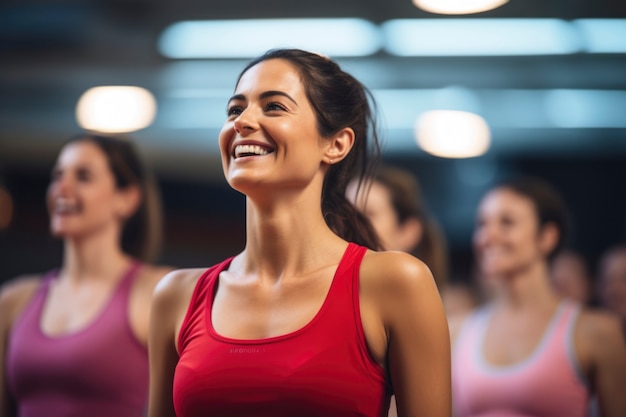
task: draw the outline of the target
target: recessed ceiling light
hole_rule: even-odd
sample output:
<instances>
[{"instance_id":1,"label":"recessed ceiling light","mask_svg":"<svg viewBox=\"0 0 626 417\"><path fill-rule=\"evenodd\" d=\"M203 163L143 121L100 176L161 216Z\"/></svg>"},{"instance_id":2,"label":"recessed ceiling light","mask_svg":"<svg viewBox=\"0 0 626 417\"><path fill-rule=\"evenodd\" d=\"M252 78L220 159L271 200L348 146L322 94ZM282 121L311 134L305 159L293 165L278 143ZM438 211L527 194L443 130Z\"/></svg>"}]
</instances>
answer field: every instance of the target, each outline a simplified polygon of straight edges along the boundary
<instances>
[{"instance_id":1,"label":"recessed ceiling light","mask_svg":"<svg viewBox=\"0 0 626 417\"><path fill-rule=\"evenodd\" d=\"M413 0L414 5L421 9L432 13L458 15L459 14L469 14L483 12L497 8L508 2L508 0Z\"/></svg>"},{"instance_id":2,"label":"recessed ceiling light","mask_svg":"<svg viewBox=\"0 0 626 417\"><path fill-rule=\"evenodd\" d=\"M124 133L142 129L150 125L156 116L156 101L153 95L146 89L134 86L99 86L87 90L79 99L76 109L76 116L78 124L84 129L102 132L115 133Z\"/></svg>"},{"instance_id":3,"label":"recessed ceiling light","mask_svg":"<svg viewBox=\"0 0 626 417\"><path fill-rule=\"evenodd\" d=\"M454 110L432 110L423 114L418 118L415 128L416 140L419 146L426 152L433 155L446 158L468 158L482 155L487 152L490 144L490 131L486 122L481 116L469 112Z\"/></svg>"}]
</instances>

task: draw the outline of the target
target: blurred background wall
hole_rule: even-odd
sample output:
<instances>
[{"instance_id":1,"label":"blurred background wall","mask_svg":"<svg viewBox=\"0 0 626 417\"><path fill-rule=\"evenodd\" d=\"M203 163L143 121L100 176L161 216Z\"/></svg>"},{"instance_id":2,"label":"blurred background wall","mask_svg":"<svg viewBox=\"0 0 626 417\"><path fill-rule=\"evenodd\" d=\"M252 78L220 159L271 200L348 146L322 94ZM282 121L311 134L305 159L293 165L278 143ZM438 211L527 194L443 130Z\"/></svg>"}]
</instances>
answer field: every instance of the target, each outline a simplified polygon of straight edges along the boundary
<instances>
[{"instance_id":1,"label":"blurred background wall","mask_svg":"<svg viewBox=\"0 0 626 417\"><path fill-rule=\"evenodd\" d=\"M292 43L296 33L276 25L262 26L249 33L227 28L200 37L202 46L222 46L215 56L175 56L164 47L166 34L177 21L242 21L250 29L253 19L358 19L375 39L356 34L358 43L373 42L372 47L355 57L345 52L330 54L373 91L381 106L385 136L384 162L409 169L418 177L430 207L444 229L450 246L453 275L466 278L472 262L470 242L476 206L484 190L503 176L520 173L540 176L559 188L570 208L573 231L569 245L585 253L592 265L608 246L626 240L626 4L617 0L511 0L495 10L467 15L443 15L419 9L408 0L318 0L314 2L272 1L127 0L3 1L0 9L0 281L23 273L43 271L60 264L61 244L49 237L44 200L50 170L63 140L81 130L76 117L76 105L83 94L92 87L112 85L139 85L154 94L157 112L150 126L130 133L159 179L165 212L165 245L160 261L181 267L207 266L242 249L244 240L244 198L225 184L216 144L227 100L238 74L249 58L233 53L259 38L275 46L308 46ZM430 154L415 142L415 122L425 111L441 108L474 112L484 118L490 129L490 146L483 155L466 158L447 158ZM434 32L401 33L400 38L415 48L403 51L391 43L390 23L404 18L421 29L433 24ZM495 37L491 23L503 23L502 35ZM323 25L306 38L324 38ZM492 50L470 50L481 42ZM521 23L521 34L508 31ZM448 49L463 44L467 50ZM489 28L483 39L477 34Z\"/></svg>"}]
</instances>

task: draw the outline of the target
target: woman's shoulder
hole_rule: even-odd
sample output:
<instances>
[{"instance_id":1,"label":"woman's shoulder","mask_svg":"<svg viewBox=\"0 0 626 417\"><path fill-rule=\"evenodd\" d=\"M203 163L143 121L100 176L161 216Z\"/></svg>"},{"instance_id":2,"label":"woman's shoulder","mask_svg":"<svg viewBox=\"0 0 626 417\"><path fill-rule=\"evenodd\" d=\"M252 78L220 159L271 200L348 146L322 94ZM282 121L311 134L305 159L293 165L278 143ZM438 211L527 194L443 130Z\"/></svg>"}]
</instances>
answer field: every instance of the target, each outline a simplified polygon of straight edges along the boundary
<instances>
[{"instance_id":1,"label":"woman's shoulder","mask_svg":"<svg viewBox=\"0 0 626 417\"><path fill-rule=\"evenodd\" d=\"M420 287L433 287L435 283L431 272L424 262L410 254L398 251L380 251L378 252L369 250L366 254L362 262L361 269L361 280L362 284L372 285L380 289L385 289L391 291L402 291L409 288Z\"/></svg>"},{"instance_id":2,"label":"woman's shoulder","mask_svg":"<svg viewBox=\"0 0 626 417\"><path fill-rule=\"evenodd\" d=\"M389 322L410 315L425 316L437 312L441 307L441 300L433 276L425 263L413 256L404 252L388 251L375 252L368 250L361 265L359 282L362 302L376 307L383 318Z\"/></svg>"},{"instance_id":3,"label":"woman's shoulder","mask_svg":"<svg viewBox=\"0 0 626 417\"><path fill-rule=\"evenodd\" d=\"M601 309L593 308L582 308L577 325L577 329L585 339L595 344L601 344L609 338L623 337L621 323L618 316L612 312Z\"/></svg>"},{"instance_id":4,"label":"woman's shoulder","mask_svg":"<svg viewBox=\"0 0 626 417\"><path fill-rule=\"evenodd\" d=\"M179 294L192 292L196 285L199 279L207 269L205 268L187 268L185 269L172 269L166 272L158 282L155 289L155 295L158 295L162 297L170 297Z\"/></svg>"},{"instance_id":5,"label":"woman's shoulder","mask_svg":"<svg viewBox=\"0 0 626 417\"><path fill-rule=\"evenodd\" d=\"M159 281L163 278L169 273L175 269L174 267L170 266L163 265L143 264L139 271L138 278L147 286L154 288Z\"/></svg>"},{"instance_id":6,"label":"woman's shoulder","mask_svg":"<svg viewBox=\"0 0 626 417\"><path fill-rule=\"evenodd\" d=\"M2 284L0 288L0 318L7 319L11 322L16 318L26 305L30 301L34 294L41 284L43 276L39 274L34 275L24 275L16 277Z\"/></svg>"}]
</instances>

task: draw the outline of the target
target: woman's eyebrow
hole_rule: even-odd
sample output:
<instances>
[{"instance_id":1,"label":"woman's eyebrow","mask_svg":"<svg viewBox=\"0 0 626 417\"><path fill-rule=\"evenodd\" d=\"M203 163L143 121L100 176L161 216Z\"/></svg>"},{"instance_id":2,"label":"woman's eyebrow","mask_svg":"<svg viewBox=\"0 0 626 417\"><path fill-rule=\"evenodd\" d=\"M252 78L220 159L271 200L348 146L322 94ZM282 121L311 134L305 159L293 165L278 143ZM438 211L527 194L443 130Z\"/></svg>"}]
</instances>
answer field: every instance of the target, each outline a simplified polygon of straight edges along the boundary
<instances>
[{"instance_id":1,"label":"woman's eyebrow","mask_svg":"<svg viewBox=\"0 0 626 417\"><path fill-rule=\"evenodd\" d=\"M297 105L297 103L291 96L284 92L275 90L272 90L264 92L260 95L261 100L269 97L279 95L277 96L282 96L286 98L292 102Z\"/></svg>"},{"instance_id":2,"label":"woman's eyebrow","mask_svg":"<svg viewBox=\"0 0 626 417\"><path fill-rule=\"evenodd\" d=\"M297 102L291 96L284 92L276 90L269 90L271 91L267 91L260 94L260 98L262 99L266 99L266 98L278 95L278 96L282 96L288 99L292 102L297 105ZM241 94L235 94L227 101L230 102L236 100L245 101L246 99L245 95Z\"/></svg>"}]
</instances>

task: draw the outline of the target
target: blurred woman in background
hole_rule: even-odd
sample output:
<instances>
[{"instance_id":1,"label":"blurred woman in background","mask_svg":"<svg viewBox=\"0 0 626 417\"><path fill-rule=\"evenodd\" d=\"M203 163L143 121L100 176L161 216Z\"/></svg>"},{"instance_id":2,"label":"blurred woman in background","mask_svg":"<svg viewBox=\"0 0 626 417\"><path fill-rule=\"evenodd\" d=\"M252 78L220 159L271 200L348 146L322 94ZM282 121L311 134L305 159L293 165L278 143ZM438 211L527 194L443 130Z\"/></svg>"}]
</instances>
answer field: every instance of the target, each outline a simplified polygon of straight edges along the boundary
<instances>
[{"instance_id":1,"label":"blurred woman in background","mask_svg":"<svg viewBox=\"0 0 626 417\"><path fill-rule=\"evenodd\" d=\"M625 333L626 335L626 243L609 248L603 255L600 261L598 277L599 279L599 296L601 305L618 315L621 321Z\"/></svg>"},{"instance_id":2,"label":"blurred woman in background","mask_svg":"<svg viewBox=\"0 0 626 417\"><path fill-rule=\"evenodd\" d=\"M553 287L556 293L564 297L579 303L584 306L592 304L591 303L593 293L590 273L587 262L582 253L568 248L558 252L551 263L550 276Z\"/></svg>"},{"instance_id":3,"label":"blurred woman in background","mask_svg":"<svg viewBox=\"0 0 626 417\"><path fill-rule=\"evenodd\" d=\"M60 268L41 275L23 276L5 283L0 294L1 363L0 402L2 415L16 414L20 417L99 417L139 417L145 413L149 382L147 344L151 294L157 282L170 268L149 265L158 252L161 236L161 211L156 185L153 178L144 168L131 142L119 138L88 134L82 134L70 139L62 148L53 169L47 195L51 235L64 240L64 255Z\"/></svg>"},{"instance_id":4,"label":"blurred woman in background","mask_svg":"<svg viewBox=\"0 0 626 417\"><path fill-rule=\"evenodd\" d=\"M370 221L380 239L382 247L386 250L402 251L411 254L424 262L430 269L440 291L444 288L448 278L449 260L446 240L435 218L431 215L417 179L411 172L399 168L388 166L378 168L371 181L365 182L361 188L357 180L353 180L347 187L346 194L348 198Z\"/></svg>"},{"instance_id":5,"label":"blurred woman in background","mask_svg":"<svg viewBox=\"0 0 626 417\"><path fill-rule=\"evenodd\" d=\"M583 417L587 413L590 395L597 395L601 415L607 417L626 416L626 349L618 320L609 314L582 309L580 305L557 295L550 284L549 262L565 241L566 217L564 203L548 184L536 179L521 178L505 182L493 188L484 196L479 205L473 242L480 273L489 278L494 286L491 301L451 327L453 348L453 409L457 417L492 415L547 417Z\"/></svg>"}]
</instances>

